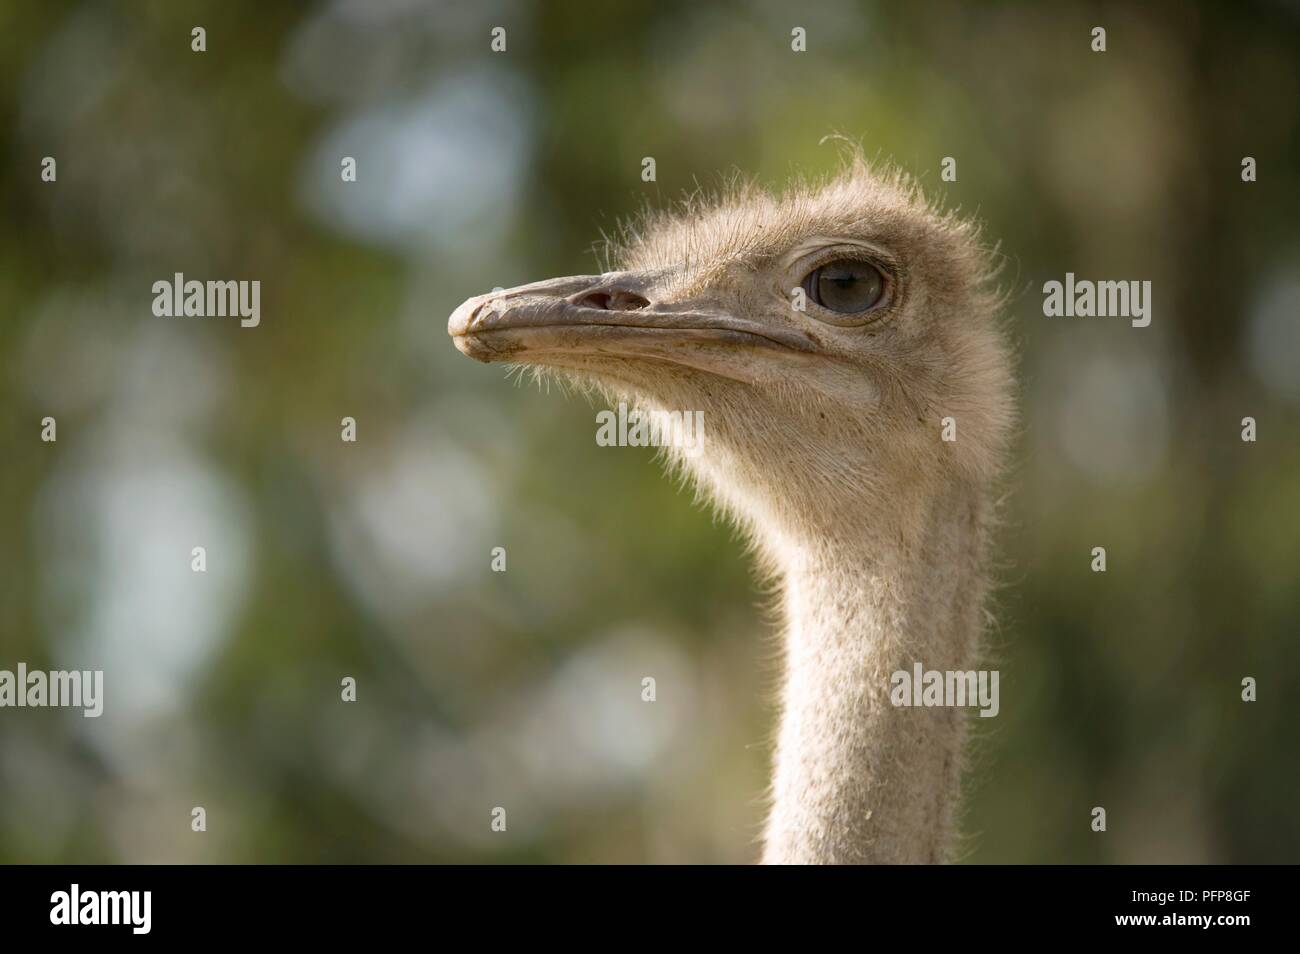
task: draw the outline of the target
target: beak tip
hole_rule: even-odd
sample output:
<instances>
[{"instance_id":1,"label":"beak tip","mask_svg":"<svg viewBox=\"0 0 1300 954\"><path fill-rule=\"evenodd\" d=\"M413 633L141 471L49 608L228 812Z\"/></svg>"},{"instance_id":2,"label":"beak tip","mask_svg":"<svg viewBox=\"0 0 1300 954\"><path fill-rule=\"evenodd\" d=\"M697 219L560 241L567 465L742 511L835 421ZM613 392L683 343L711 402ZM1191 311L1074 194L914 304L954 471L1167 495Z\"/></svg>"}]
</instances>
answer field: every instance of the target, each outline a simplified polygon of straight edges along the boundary
<instances>
[{"instance_id":1,"label":"beak tip","mask_svg":"<svg viewBox=\"0 0 1300 954\"><path fill-rule=\"evenodd\" d=\"M459 348L459 339L463 336L468 334L476 318L479 307L484 300L484 296L476 296L465 301L453 311L449 317L447 326L448 334L456 340Z\"/></svg>"}]
</instances>

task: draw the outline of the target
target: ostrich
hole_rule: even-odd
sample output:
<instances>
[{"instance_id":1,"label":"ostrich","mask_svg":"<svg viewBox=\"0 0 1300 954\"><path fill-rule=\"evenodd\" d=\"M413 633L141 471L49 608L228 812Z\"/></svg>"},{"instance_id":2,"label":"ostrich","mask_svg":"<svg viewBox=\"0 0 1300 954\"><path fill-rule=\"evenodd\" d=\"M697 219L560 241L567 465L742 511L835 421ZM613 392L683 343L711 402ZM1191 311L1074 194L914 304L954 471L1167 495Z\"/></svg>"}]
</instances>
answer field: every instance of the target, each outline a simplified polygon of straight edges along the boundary
<instances>
[{"instance_id":1,"label":"ostrich","mask_svg":"<svg viewBox=\"0 0 1300 954\"><path fill-rule=\"evenodd\" d=\"M774 583L784 623L780 718L762 857L765 863L926 863L952 860L965 721L959 708L904 708L890 703L890 675L922 663L927 670L968 671L978 658L995 487L1014 421L1012 361L998 324L1002 301L993 285L992 252L980 245L977 227L925 199L915 181L895 170L874 167L854 153L829 180L796 183L778 197L749 182L732 183L719 197L691 197L672 210L648 213L609 244L619 267L600 275L557 278L470 298L454 311L447 327L458 349L472 358L551 370L646 411L703 410L707 428L702 452L668 454L750 541L760 572Z\"/></svg>"}]
</instances>

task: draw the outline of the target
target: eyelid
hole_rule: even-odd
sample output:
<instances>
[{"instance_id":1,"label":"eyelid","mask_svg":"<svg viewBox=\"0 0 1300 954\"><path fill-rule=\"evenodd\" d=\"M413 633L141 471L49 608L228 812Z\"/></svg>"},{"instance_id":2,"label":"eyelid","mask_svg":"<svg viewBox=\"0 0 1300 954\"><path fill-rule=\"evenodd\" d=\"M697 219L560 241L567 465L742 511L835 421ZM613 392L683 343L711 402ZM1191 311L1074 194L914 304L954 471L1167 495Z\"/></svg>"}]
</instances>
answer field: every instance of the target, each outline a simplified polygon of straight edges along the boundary
<instances>
[{"instance_id":1,"label":"eyelid","mask_svg":"<svg viewBox=\"0 0 1300 954\"><path fill-rule=\"evenodd\" d=\"M803 280L809 273L830 262L844 259L865 261L876 267L891 284L899 284L901 277L901 269L896 259L886 251L874 246L850 244L837 244L823 247L798 258L791 267L799 281Z\"/></svg>"}]
</instances>

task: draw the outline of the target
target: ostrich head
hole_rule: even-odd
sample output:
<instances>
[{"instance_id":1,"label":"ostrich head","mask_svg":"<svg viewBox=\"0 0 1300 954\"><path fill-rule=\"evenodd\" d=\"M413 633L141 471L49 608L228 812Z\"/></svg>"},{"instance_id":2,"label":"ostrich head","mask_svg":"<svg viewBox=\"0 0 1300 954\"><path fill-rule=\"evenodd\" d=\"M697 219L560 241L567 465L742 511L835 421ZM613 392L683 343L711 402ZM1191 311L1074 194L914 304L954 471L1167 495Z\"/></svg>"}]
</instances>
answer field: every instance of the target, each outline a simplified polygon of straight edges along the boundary
<instances>
[{"instance_id":1,"label":"ostrich head","mask_svg":"<svg viewBox=\"0 0 1300 954\"><path fill-rule=\"evenodd\" d=\"M691 199L673 211L647 215L610 248L617 268L599 275L557 278L469 299L450 316L449 331L462 353L482 361L521 364L559 371L647 411L703 411L703 453L677 456L730 514L766 544L799 546L879 523L880 504L900 515L945 479L983 483L996 471L1011 414L1009 365L999 329L988 254L978 243L975 227L930 205L913 182L897 172L878 172L855 156L835 178L776 195L742 184L711 200ZM952 418L956 440L940 440L944 418Z\"/></svg>"},{"instance_id":2,"label":"ostrich head","mask_svg":"<svg viewBox=\"0 0 1300 954\"><path fill-rule=\"evenodd\" d=\"M937 210L904 175L873 171L856 155L839 175L821 184L797 186L778 197L748 185L644 219L613 250L617 268L600 275L560 278L469 299L451 315L448 332L468 356L556 371L651 411L701 412L705 427L699 453L670 452L747 532L783 596L785 671L764 857L765 861L935 861L949 856L962 761L963 724L951 710L894 708L887 691L890 675L918 664L949 671L966 671L978 654L991 481L1001 461L1012 417L1010 360L999 329L988 256L971 225Z\"/></svg>"}]
</instances>

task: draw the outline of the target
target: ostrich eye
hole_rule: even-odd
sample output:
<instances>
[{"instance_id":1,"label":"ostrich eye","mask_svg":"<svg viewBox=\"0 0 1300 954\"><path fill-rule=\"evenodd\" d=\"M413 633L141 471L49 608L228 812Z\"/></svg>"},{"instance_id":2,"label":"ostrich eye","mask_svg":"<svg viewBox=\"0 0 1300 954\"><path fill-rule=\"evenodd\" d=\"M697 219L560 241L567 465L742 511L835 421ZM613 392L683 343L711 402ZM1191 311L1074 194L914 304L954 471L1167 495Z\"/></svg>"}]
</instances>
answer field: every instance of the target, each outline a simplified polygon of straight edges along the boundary
<instances>
[{"instance_id":1,"label":"ostrich eye","mask_svg":"<svg viewBox=\"0 0 1300 954\"><path fill-rule=\"evenodd\" d=\"M817 304L833 312L844 314L855 314L865 312L879 305L885 297L886 283L884 276L875 266L865 261L847 259L834 261L821 266L810 273L804 280L804 288L809 297Z\"/></svg>"}]
</instances>

